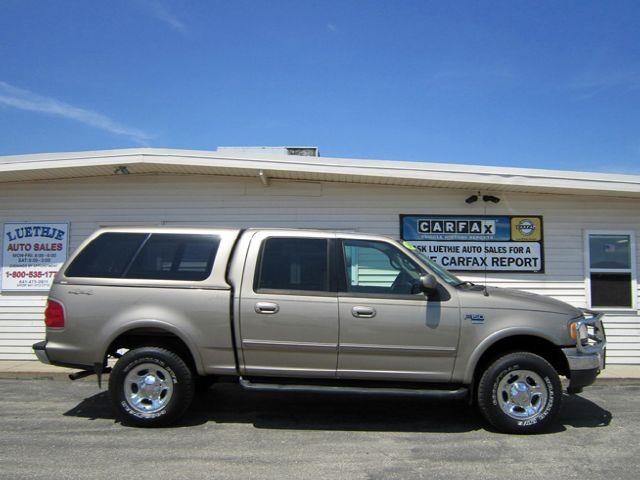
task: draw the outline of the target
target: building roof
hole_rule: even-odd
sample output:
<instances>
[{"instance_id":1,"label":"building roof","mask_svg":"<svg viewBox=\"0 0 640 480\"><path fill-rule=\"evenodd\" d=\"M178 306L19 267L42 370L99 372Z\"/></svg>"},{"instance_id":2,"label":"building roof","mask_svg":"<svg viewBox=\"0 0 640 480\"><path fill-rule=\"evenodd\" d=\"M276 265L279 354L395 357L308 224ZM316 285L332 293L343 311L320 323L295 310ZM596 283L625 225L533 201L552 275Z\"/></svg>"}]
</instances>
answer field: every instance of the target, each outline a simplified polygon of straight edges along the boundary
<instances>
[{"instance_id":1,"label":"building roof","mask_svg":"<svg viewBox=\"0 0 640 480\"><path fill-rule=\"evenodd\" d=\"M272 179L343 182L418 187L433 187L465 189L471 191L520 192L629 197L640 197L640 175L630 175L456 164L390 161L285 155L263 156L240 155L222 151L202 151L148 148L60 153L34 154L0 157L0 183L116 175L121 174L181 174L238 176L259 178L266 184Z\"/></svg>"}]
</instances>

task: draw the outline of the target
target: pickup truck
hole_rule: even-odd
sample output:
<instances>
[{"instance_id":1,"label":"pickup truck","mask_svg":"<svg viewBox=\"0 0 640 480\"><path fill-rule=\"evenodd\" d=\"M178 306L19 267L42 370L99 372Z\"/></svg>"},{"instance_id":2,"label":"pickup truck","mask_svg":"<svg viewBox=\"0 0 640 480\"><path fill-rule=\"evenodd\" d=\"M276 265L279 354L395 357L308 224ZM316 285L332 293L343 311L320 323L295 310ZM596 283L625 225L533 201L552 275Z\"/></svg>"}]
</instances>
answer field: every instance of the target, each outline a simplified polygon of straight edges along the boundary
<instances>
[{"instance_id":1,"label":"pickup truck","mask_svg":"<svg viewBox=\"0 0 640 480\"><path fill-rule=\"evenodd\" d=\"M557 415L564 391L559 376L569 377L567 392L576 393L593 382L604 366L606 339L600 313L574 307L554 299L515 290L483 286L460 280L405 242L377 235L316 230L212 228L105 228L93 233L75 252L54 278L45 313L46 339L32 347L41 362L82 370L71 377L109 373L109 396L121 421L141 427L173 423L187 410L198 388L220 381L232 381L249 390L394 395L463 400L477 406L487 421L500 431L516 433L538 432L548 427Z\"/></svg>"}]
</instances>

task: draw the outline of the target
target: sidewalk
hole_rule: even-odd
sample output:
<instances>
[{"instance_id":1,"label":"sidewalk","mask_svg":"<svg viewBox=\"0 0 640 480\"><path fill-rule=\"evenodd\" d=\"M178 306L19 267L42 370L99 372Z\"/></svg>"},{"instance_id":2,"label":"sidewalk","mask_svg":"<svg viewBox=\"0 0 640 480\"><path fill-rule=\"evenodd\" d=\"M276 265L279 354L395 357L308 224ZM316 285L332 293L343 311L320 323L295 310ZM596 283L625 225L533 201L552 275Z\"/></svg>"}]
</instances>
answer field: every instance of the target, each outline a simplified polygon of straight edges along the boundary
<instances>
[{"instance_id":1,"label":"sidewalk","mask_svg":"<svg viewBox=\"0 0 640 480\"><path fill-rule=\"evenodd\" d=\"M64 368L43 364L38 361L12 361L0 360L0 379L67 379L67 375L78 370L74 369ZM640 365L608 365L604 371L598 378L598 383L615 383L619 382L632 383L640 383ZM93 376L87 378L95 380Z\"/></svg>"}]
</instances>

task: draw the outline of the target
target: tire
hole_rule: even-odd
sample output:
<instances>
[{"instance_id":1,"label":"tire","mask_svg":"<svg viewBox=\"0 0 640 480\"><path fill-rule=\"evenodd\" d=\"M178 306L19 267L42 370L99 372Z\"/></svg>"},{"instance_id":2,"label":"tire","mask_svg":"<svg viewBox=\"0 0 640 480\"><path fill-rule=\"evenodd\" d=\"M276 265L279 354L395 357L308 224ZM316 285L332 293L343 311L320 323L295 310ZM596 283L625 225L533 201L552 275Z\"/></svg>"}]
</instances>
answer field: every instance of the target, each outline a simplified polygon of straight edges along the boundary
<instances>
[{"instance_id":1,"label":"tire","mask_svg":"<svg viewBox=\"0 0 640 480\"><path fill-rule=\"evenodd\" d=\"M518 352L505 355L497 359L484 371L478 385L477 394L478 406L485 419L498 430L505 433L525 434L542 432L552 425L559 411L562 397L562 388L558 374L551 364L540 356L527 352Z\"/></svg>"},{"instance_id":2,"label":"tire","mask_svg":"<svg viewBox=\"0 0 640 480\"><path fill-rule=\"evenodd\" d=\"M109 381L109 392L112 404L122 423L143 427L148 427L168 425L180 418L191 404L194 396L194 374L181 357L166 349L155 347L142 347L129 351L120 358L112 370Z\"/></svg>"}]
</instances>

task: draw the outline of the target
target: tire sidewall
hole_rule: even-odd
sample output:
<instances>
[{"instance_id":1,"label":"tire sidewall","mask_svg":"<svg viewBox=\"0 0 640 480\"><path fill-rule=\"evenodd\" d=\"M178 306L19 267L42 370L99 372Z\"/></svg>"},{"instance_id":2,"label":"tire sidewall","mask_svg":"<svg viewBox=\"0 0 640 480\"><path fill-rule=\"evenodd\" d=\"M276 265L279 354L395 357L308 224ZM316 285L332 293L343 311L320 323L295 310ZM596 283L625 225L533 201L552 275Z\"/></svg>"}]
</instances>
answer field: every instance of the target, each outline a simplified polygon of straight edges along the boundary
<instances>
[{"instance_id":1,"label":"tire sidewall","mask_svg":"<svg viewBox=\"0 0 640 480\"><path fill-rule=\"evenodd\" d=\"M193 381L191 373L182 360L170 352L152 347L132 350L126 353L118 362L112 371L109 383L109 390L114 404L124 422L142 426L149 426L166 424L174 420L185 411L193 395L189 395L189 389L193 390ZM168 403L160 411L147 413L138 411L131 407L127 401L124 381L127 375L139 365L144 363L152 363L165 369L170 375L170 379L173 385L173 393Z\"/></svg>"},{"instance_id":2,"label":"tire sidewall","mask_svg":"<svg viewBox=\"0 0 640 480\"><path fill-rule=\"evenodd\" d=\"M496 361L483 375L479 392L479 401L483 414L494 426L503 431L514 433L531 433L538 432L546 428L555 418L559 410L562 392L562 388L558 375L553 367L545 360L537 355L529 354L510 354ZM548 391L546 403L542 411L531 419L515 419L503 412L498 399L498 388L500 381L515 370L530 370L540 375Z\"/></svg>"}]
</instances>

